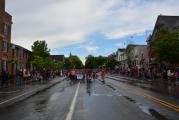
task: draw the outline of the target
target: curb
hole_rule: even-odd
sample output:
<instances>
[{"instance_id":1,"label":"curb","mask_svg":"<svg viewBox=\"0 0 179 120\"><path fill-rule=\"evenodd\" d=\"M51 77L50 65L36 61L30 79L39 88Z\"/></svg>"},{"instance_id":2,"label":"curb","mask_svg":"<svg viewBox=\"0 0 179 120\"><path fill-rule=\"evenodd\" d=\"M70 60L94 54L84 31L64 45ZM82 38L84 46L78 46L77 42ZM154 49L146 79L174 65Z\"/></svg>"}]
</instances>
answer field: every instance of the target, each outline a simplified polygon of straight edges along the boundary
<instances>
[{"instance_id":1,"label":"curb","mask_svg":"<svg viewBox=\"0 0 179 120\"><path fill-rule=\"evenodd\" d=\"M43 86L41 86L37 88L36 89L22 94L17 96L4 101L0 103L0 108L3 108L11 105L21 101L34 95L39 93L40 92L44 91L45 89L49 89L49 88L54 86L59 83L60 83L66 79L64 78L62 78L62 79L53 83Z\"/></svg>"},{"instance_id":2,"label":"curb","mask_svg":"<svg viewBox=\"0 0 179 120\"><path fill-rule=\"evenodd\" d=\"M113 80L121 82L126 83L133 85L138 86L145 89L152 90L152 87L148 87L141 85L139 85L135 83L136 84L131 84L131 81L120 80L120 78L116 78L114 77L107 76L107 78L113 79ZM131 79L127 79L126 77L126 80L130 80ZM125 79L123 78L121 78L121 79Z\"/></svg>"}]
</instances>

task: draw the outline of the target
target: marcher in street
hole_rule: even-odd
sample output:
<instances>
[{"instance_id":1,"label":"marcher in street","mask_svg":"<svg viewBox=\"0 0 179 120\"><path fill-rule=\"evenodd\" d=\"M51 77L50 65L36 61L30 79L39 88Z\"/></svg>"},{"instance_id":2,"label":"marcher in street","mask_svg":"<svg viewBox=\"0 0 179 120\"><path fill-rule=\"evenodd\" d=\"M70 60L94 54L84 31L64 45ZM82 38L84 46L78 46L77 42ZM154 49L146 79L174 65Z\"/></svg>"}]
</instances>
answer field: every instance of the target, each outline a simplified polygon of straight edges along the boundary
<instances>
[{"instance_id":1,"label":"marcher in street","mask_svg":"<svg viewBox=\"0 0 179 120\"><path fill-rule=\"evenodd\" d=\"M100 69L100 74L102 82L105 83L105 76L107 72L105 68L104 67L103 65Z\"/></svg>"},{"instance_id":2,"label":"marcher in street","mask_svg":"<svg viewBox=\"0 0 179 120\"><path fill-rule=\"evenodd\" d=\"M76 71L77 70L73 69L70 71L70 75L69 76L72 84L73 83L74 84L76 80Z\"/></svg>"}]
</instances>

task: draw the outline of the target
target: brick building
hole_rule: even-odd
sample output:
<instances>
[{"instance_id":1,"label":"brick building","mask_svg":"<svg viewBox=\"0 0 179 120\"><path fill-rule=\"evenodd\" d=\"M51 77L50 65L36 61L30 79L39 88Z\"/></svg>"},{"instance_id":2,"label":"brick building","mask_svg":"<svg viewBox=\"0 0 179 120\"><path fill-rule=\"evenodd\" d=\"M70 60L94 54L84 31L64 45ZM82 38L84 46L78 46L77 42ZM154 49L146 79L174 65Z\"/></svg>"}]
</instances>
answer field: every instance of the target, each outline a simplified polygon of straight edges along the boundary
<instances>
[{"instance_id":1,"label":"brick building","mask_svg":"<svg viewBox=\"0 0 179 120\"><path fill-rule=\"evenodd\" d=\"M5 0L0 0L0 74L2 70L7 71L12 78L11 77L11 82L14 83L15 81L15 77L16 69L20 68L24 68L30 70L32 70L32 67L30 61L31 51L28 50L20 46L16 45L12 43L11 42L11 30L12 20L12 16L8 14L5 10Z\"/></svg>"},{"instance_id":2,"label":"brick building","mask_svg":"<svg viewBox=\"0 0 179 120\"><path fill-rule=\"evenodd\" d=\"M3 68L3 70L11 72L12 71L8 71L11 69L11 65L8 65L8 60L12 58L12 53L10 52L12 52L10 48L11 38L11 30L12 20L12 16L8 14L5 10L5 0L0 0L0 72Z\"/></svg>"},{"instance_id":3,"label":"brick building","mask_svg":"<svg viewBox=\"0 0 179 120\"><path fill-rule=\"evenodd\" d=\"M65 56L63 55L50 55L51 59L54 61L59 61L64 62L65 60Z\"/></svg>"},{"instance_id":4,"label":"brick building","mask_svg":"<svg viewBox=\"0 0 179 120\"><path fill-rule=\"evenodd\" d=\"M10 47L12 51L12 56L11 61L10 61L12 66L11 69L12 67L11 72L13 74L15 74L16 69L24 68L30 70L32 70L32 66L30 61L31 55L31 51L28 50L18 45L11 43L11 47Z\"/></svg>"}]
</instances>

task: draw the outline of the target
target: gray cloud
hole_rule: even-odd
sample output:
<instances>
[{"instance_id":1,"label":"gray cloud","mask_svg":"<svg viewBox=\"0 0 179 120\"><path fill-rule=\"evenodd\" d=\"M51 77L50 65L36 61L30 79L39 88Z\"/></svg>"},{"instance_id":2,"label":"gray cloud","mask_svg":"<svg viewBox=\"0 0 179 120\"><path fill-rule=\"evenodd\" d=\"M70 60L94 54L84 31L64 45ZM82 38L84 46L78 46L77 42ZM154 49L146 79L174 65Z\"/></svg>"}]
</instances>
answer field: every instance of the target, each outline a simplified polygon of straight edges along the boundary
<instances>
[{"instance_id":1,"label":"gray cloud","mask_svg":"<svg viewBox=\"0 0 179 120\"><path fill-rule=\"evenodd\" d=\"M88 37L92 34L96 32L102 32L107 39L111 39L120 38L128 36L132 34L137 34L145 32L146 30L153 29L154 24L156 19L159 14L178 15L179 7L179 1L175 0L111 0L16 0L12 2L11 0L6 0L7 5L6 6L7 10L13 17L13 22L12 41L17 44L24 46L29 49L31 45L34 41L38 39L45 39L51 48L57 48L79 43L83 43L88 40Z\"/></svg>"}]
</instances>

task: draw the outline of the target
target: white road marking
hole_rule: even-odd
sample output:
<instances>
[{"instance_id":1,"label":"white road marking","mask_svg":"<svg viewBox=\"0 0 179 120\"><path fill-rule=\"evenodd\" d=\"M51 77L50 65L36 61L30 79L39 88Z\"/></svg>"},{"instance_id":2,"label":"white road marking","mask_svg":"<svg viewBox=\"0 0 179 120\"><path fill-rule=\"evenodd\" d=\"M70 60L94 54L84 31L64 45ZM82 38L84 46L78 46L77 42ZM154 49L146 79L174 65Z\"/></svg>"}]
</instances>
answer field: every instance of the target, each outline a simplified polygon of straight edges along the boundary
<instances>
[{"instance_id":1,"label":"white road marking","mask_svg":"<svg viewBox=\"0 0 179 120\"><path fill-rule=\"evenodd\" d=\"M4 92L0 92L0 94L8 94L18 92L23 90L25 89L21 89L19 90L12 91Z\"/></svg>"},{"instance_id":2,"label":"white road marking","mask_svg":"<svg viewBox=\"0 0 179 120\"><path fill-rule=\"evenodd\" d=\"M79 90L80 83L79 82L74 96L71 104L70 109L67 115L66 120L72 120L72 118L74 111L76 103L77 97Z\"/></svg>"}]
</instances>

